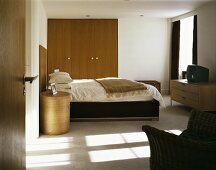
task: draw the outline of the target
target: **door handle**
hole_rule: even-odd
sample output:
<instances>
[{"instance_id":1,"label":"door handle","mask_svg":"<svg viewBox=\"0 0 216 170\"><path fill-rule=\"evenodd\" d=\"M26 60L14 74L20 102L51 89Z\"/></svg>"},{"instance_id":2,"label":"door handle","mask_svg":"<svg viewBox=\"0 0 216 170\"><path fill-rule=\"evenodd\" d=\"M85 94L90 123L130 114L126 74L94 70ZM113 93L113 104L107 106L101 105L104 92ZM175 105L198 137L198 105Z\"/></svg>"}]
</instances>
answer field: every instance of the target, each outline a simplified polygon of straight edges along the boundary
<instances>
[{"instance_id":1,"label":"door handle","mask_svg":"<svg viewBox=\"0 0 216 170\"><path fill-rule=\"evenodd\" d=\"M26 77L24 74L23 79L23 84L25 84L25 82L29 82L32 83L36 78L37 80L38 75L34 77Z\"/></svg>"}]
</instances>

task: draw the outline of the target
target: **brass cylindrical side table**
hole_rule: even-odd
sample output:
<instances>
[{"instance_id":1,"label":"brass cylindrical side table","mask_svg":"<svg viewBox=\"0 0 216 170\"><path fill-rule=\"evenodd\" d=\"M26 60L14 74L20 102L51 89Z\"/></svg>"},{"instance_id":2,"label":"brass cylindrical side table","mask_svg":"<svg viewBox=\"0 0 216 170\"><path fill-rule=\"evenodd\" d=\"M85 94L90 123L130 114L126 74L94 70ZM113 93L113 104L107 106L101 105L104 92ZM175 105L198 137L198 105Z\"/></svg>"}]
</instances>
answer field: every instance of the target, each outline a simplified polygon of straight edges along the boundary
<instances>
[{"instance_id":1,"label":"brass cylindrical side table","mask_svg":"<svg viewBox=\"0 0 216 170\"><path fill-rule=\"evenodd\" d=\"M52 135L56 135L65 133L69 131L70 125L70 97L69 93L63 92L59 92L55 95L51 94L47 91L40 93L40 129L42 133Z\"/></svg>"}]
</instances>

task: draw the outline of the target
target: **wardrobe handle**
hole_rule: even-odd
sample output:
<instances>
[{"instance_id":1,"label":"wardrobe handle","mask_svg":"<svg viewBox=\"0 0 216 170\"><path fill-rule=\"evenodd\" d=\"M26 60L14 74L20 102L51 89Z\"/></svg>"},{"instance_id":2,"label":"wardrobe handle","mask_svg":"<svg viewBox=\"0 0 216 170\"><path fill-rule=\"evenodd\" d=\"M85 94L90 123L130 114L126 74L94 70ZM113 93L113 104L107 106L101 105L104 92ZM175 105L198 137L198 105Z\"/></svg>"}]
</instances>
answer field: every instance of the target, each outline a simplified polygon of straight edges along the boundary
<instances>
[{"instance_id":1,"label":"wardrobe handle","mask_svg":"<svg viewBox=\"0 0 216 170\"><path fill-rule=\"evenodd\" d=\"M97 60L100 58L96 57L96 61Z\"/></svg>"},{"instance_id":2,"label":"wardrobe handle","mask_svg":"<svg viewBox=\"0 0 216 170\"><path fill-rule=\"evenodd\" d=\"M70 60L72 58L69 57L66 59Z\"/></svg>"},{"instance_id":3,"label":"wardrobe handle","mask_svg":"<svg viewBox=\"0 0 216 170\"><path fill-rule=\"evenodd\" d=\"M90 59L93 60L95 58L93 57Z\"/></svg>"}]
</instances>

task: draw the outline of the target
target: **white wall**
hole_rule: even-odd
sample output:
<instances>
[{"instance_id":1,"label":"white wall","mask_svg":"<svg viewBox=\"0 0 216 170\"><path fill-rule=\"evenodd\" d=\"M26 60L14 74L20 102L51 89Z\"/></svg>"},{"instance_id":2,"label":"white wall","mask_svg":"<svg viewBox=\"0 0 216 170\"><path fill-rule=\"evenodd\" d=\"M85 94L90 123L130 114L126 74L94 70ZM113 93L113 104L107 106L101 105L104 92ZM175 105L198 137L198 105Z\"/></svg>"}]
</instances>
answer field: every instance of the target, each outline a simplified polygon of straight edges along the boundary
<instances>
[{"instance_id":1,"label":"white wall","mask_svg":"<svg viewBox=\"0 0 216 170\"><path fill-rule=\"evenodd\" d=\"M210 74L210 81L212 82L216 82L216 2L211 2L206 5L201 7L197 10L198 38L198 64L203 66L209 68Z\"/></svg>"},{"instance_id":2,"label":"white wall","mask_svg":"<svg viewBox=\"0 0 216 170\"><path fill-rule=\"evenodd\" d=\"M26 76L34 76L39 75L39 44L41 44L45 47L47 47L47 17L41 0L30 0L32 1L27 1L26 12L26 67ZM39 136L39 78L37 78L32 84L28 83L26 83L26 139L27 143L36 138Z\"/></svg>"},{"instance_id":3,"label":"white wall","mask_svg":"<svg viewBox=\"0 0 216 170\"><path fill-rule=\"evenodd\" d=\"M169 62L170 26L170 22L166 19L150 18L146 18L142 18L124 19L118 19L118 48L119 52L118 57L118 65L119 77L121 77L136 80L157 80L161 82L162 90L163 93L167 93L169 89Z\"/></svg>"},{"instance_id":4,"label":"white wall","mask_svg":"<svg viewBox=\"0 0 216 170\"><path fill-rule=\"evenodd\" d=\"M48 23L47 25L48 21L47 16L43 3L40 1L42 0L40 0L39 7L40 12L39 13L39 41L40 45L41 45L45 48L47 49L47 27Z\"/></svg>"}]
</instances>

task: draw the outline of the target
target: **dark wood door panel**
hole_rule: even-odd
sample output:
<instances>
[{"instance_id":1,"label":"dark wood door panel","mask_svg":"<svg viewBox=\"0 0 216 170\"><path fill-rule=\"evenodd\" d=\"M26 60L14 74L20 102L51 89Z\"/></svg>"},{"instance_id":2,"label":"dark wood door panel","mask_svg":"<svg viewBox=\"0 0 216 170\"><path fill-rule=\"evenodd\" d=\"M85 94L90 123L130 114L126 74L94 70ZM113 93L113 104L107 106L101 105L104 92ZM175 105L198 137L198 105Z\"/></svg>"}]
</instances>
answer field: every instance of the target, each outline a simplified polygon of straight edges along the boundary
<instances>
[{"instance_id":1,"label":"dark wood door panel","mask_svg":"<svg viewBox=\"0 0 216 170\"><path fill-rule=\"evenodd\" d=\"M95 42L94 40L95 56L96 60L95 67L96 71L95 72L95 76L98 77L117 77L118 75L118 21L113 19L102 19L98 20L94 20L94 32Z\"/></svg>"},{"instance_id":2,"label":"dark wood door panel","mask_svg":"<svg viewBox=\"0 0 216 170\"><path fill-rule=\"evenodd\" d=\"M54 70L55 69L60 69L60 71L64 71L70 73L71 73L71 38L70 40L71 34L71 25L70 20L66 20L51 19L48 23L48 49L51 49L49 50L48 51L48 74L52 73Z\"/></svg>"},{"instance_id":3,"label":"dark wood door panel","mask_svg":"<svg viewBox=\"0 0 216 170\"><path fill-rule=\"evenodd\" d=\"M112 76L118 77L118 21L111 19L74 19L68 20L56 19L48 20L48 73L52 73L55 68L59 68L62 72L63 71L69 72L74 79L85 78L98 78Z\"/></svg>"},{"instance_id":4,"label":"dark wood door panel","mask_svg":"<svg viewBox=\"0 0 216 170\"><path fill-rule=\"evenodd\" d=\"M46 91L47 87L47 51L43 46L39 45L39 92L44 91Z\"/></svg>"},{"instance_id":5,"label":"dark wood door panel","mask_svg":"<svg viewBox=\"0 0 216 170\"><path fill-rule=\"evenodd\" d=\"M0 76L1 80L0 87L0 135L0 152L1 150L0 159L0 170L13 170L17 169L21 170L25 169L25 98L23 95L23 84L22 80L25 72L24 68L25 56L25 6L26 0L18 0L14 1L10 0L1 0L0 3Z\"/></svg>"},{"instance_id":6,"label":"dark wood door panel","mask_svg":"<svg viewBox=\"0 0 216 170\"><path fill-rule=\"evenodd\" d=\"M91 20L78 19L76 20L71 20L71 47L71 56L72 60L71 65L71 70L72 68L71 74L73 78L91 78L94 74L94 68L92 64L93 60L92 59L94 51L92 47L93 41L94 38L92 33L93 31L93 26Z\"/></svg>"}]
</instances>

